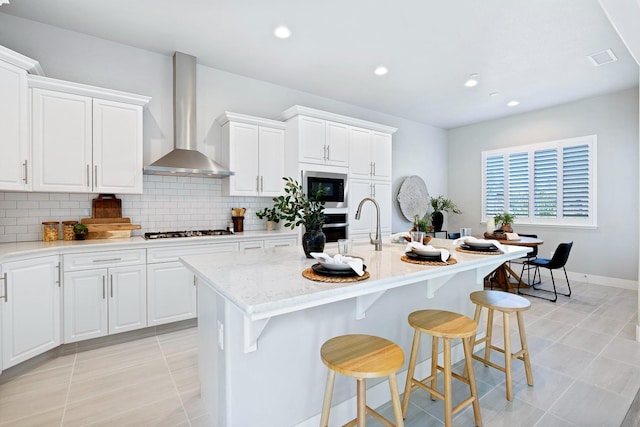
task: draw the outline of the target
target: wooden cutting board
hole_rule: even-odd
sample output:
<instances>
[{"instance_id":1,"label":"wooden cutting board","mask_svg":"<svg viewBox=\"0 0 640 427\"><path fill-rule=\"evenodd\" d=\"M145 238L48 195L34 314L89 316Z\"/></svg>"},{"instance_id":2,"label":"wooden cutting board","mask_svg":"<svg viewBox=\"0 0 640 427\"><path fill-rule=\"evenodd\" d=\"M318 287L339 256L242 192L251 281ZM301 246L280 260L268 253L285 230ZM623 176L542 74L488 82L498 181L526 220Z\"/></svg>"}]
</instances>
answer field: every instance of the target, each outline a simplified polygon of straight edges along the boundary
<instances>
[{"instance_id":1,"label":"wooden cutting board","mask_svg":"<svg viewBox=\"0 0 640 427\"><path fill-rule=\"evenodd\" d=\"M92 210L91 214L92 218L121 218L122 214L121 199L119 199L113 194L100 194L98 197L92 200Z\"/></svg>"}]
</instances>

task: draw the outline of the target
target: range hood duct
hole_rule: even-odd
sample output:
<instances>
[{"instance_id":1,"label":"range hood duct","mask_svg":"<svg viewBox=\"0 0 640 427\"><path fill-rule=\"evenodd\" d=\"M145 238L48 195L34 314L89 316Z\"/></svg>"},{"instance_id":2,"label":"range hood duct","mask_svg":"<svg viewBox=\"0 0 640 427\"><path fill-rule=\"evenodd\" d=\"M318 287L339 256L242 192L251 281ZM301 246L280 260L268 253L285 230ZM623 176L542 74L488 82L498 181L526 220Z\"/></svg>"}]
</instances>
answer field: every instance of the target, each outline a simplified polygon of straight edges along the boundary
<instances>
[{"instance_id":1,"label":"range hood duct","mask_svg":"<svg viewBox=\"0 0 640 427\"><path fill-rule=\"evenodd\" d=\"M219 178L227 177L234 174L197 150L196 145L196 57L178 52L173 55L174 103L174 150L144 168L142 173L150 175L185 176L195 176Z\"/></svg>"}]
</instances>

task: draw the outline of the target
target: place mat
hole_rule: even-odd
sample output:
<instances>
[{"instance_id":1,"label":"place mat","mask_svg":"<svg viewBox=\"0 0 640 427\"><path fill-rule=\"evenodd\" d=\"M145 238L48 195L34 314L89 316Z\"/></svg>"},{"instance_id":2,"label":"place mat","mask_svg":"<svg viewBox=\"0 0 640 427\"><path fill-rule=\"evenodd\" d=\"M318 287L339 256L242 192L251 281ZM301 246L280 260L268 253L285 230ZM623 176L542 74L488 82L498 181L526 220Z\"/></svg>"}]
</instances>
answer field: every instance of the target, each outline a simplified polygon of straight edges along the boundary
<instances>
[{"instance_id":1,"label":"place mat","mask_svg":"<svg viewBox=\"0 0 640 427\"><path fill-rule=\"evenodd\" d=\"M415 260L410 258L405 255L402 255L400 259L401 259L401 261L414 264L425 265L439 266L452 265L457 263L457 260L451 256L446 262L442 261L433 261Z\"/></svg>"},{"instance_id":2,"label":"place mat","mask_svg":"<svg viewBox=\"0 0 640 427\"><path fill-rule=\"evenodd\" d=\"M474 254L483 255L497 255L504 254L504 252L500 250L496 251L477 251L464 249L458 246L457 245L456 250L456 251L464 253Z\"/></svg>"},{"instance_id":3,"label":"place mat","mask_svg":"<svg viewBox=\"0 0 640 427\"><path fill-rule=\"evenodd\" d=\"M341 276L331 276L321 275L314 272L312 268L307 268L302 272L302 276L310 280L321 282L338 283L344 283L361 281L369 278L370 276L369 272L365 271L363 276L356 275L347 277Z\"/></svg>"}]
</instances>

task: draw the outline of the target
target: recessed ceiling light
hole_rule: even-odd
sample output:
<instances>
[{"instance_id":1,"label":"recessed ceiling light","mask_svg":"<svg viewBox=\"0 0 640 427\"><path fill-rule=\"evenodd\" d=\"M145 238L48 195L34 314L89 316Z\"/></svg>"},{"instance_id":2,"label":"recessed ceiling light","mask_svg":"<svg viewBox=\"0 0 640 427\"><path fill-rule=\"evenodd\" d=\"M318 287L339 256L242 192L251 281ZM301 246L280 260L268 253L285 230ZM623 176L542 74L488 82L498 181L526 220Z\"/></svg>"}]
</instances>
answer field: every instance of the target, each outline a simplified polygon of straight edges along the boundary
<instances>
[{"instance_id":1,"label":"recessed ceiling light","mask_svg":"<svg viewBox=\"0 0 640 427\"><path fill-rule=\"evenodd\" d=\"M519 105L519 101L515 100L512 100L507 103L507 106L511 107L515 107L515 106Z\"/></svg>"},{"instance_id":2,"label":"recessed ceiling light","mask_svg":"<svg viewBox=\"0 0 640 427\"><path fill-rule=\"evenodd\" d=\"M288 27L284 26L279 26L274 29L274 34L277 38L284 39L289 38L291 35L291 31Z\"/></svg>"},{"instance_id":3,"label":"recessed ceiling light","mask_svg":"<svg viewBox=\"0 0 640 427\"><path fill-rule=\"evenodd\" d=\"M478 85L478 79L477 81L478 74L477 74L473 73L475 74L471 74L469 78L464 84L464 86L469 87L469 88L474 87L477 85Z\"/></svg>"},{"instance_id":4,"label":"recessed ceiling light","mask_svg":"<svg viewBox=\"0 0 640 427\"><path fill-rule=\"evenodd\" d=\"M379 66L374 70L374 74L380 76L386 75L388 73L388 69L387 68L383 66Z\"/></svg>"},{"instance_id":5,"label":"recessed ceiling light","mask_svg":"<svg viewBox=\"0 0 640 427\"><path fill-rule=\"evenodd\" d=\"M588 56L589 59L594 66L600 66L609 63L617 61L617 57L611 49L605 50Z\"/></svg>"}]
</instances>

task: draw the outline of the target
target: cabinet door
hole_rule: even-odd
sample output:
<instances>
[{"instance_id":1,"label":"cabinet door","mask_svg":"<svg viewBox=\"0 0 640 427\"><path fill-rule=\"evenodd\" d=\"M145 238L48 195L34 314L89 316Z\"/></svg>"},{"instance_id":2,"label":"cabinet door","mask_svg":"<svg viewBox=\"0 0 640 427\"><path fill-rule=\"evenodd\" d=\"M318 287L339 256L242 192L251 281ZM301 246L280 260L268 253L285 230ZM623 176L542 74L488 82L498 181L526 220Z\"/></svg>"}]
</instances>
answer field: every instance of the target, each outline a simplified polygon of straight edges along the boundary
<instances>
[{"instance_id":1,"label":"cabinet door","mask_svg":"<svg viewBox=\"0 0 640 427\"><path fill-rule=\"evenodd\" d=\"M368 237L370 232L375 233L375 208L373 204L367 201L363 206L360 219L356 221L355 216L358 205L363 198L372 196L372 187L371 180L349 180L349 226L348 233L350 238L359 238Z\"/></svg>"},{"instance_id":2,"label":"cabinet door","mask_svg":"<svg viewBox=\"0 0 640 427\"><path fill-rule=\"evenodd\" d=\"M285 146L284 131L280 129L273 129L265 127L260 127L259 132L259 159L260 189L259 196L265 196L274 197L282 194L283 184L282 178L285 173Z\"/></svg>"},{"instance_id":3,"label":"cabinet door","mask_svg":"<svg viewBox=\"0 0 640 427\"><path fill-rule=\"evenodd\" d=\"M195 277L180 261L147 265L147 297L148 307L147 326L153 326L188 319L196 317L197 296Z\"/></svg>"},{"instance_id":4,"label":"cabinet door","mask_svg":"<svg viewBox=\"0 0 640 427\"><path fill-rule=\"evenodd\" d=\"M390 235L392 227L392 190L390 182L386 182L374 181L373 186L373 196L379 204L380 208L380 222L382 235ZM375 216L373 220L375 225Z\"/></svg>"},{"instance_id":5,"label":"cabinet door","mask_svg":"<svg viewBox=\"0 0 640 427\"><path fill-rule=\"evenodd\" d=\"M93 192L104 193L117 193L142 194L143 172L142 107L118 102L93 99Z\"/></svg>"},{"instance_id":6,"label":"cabinet door","mask_svg":"<svg viewBox=\"0 0 640 427\"><path fill-rule=\"evenodd\" d=\"M327 121L326 124L326 141L327 149L326 156L327 164L338 166L349 167L348 134L348 126L343 124Z\"/></svg>"},{"instance_id":7,"label":"cabinet door","mask_svg":"<svg viewBox=\"0 0 640 427\"><path fill-rule=\"evenodd\" d=\"M35 88L32 97L33 181L33 191L87 192L91 190L92 146L92 98Z\"/></svg>"},{"instance_id":8,"label":"cabinet door","mask_svg":"<svg viewBox=\"0 0 640 427\"><path fill-rule=\"evenodd\" d=\"M325 121L323 120L303 116L299 116L299 154L299 161L303 162L321 164L325 164Z\"/></svg>"},{"instance_id":9,"label":"cabinet door","mask_svg":"<svg viewBox=\"0 0 640 427\"><path fill-rule=\"evenodd\" d=\"M139 266L116 267L108 269L109 293L109 301L108 306L109 316L108 320L109 326L109 334L117 333L142 328L147 326L146 299L146 265L137 265Z\"/></svg>"},{"instance_id":10,"label":"cabinet door","mask_svg":"<svg viewBox=\"0 0 640 427\"><path fill-rule=\"evenodd\" d=\"M350 127L349 132L349 171L350 177L357 178L371 178L373 167L370 153L371 149L371 133L369 130L355 127Z\"/></svg>"},{"instance_id":11,"label":"cabinet door","mask_svg":"<svg viewBox=\"0 0 640 427\"><path fill-rule=\"evenodd\" d=\"M371 135L372 145L373 178L376 179L387 180L391 180L392 172L392 135L373 131Z\"/></svg>"},{"instance_id":12,"label":"cabinet door","mask_svg":"<svg viewBox=\"0 0 640 427\"><path fill-rule=\"evenodd\" d=\"M29 157L28 130L28 95L26 71L12 65L0 61L0 110L0 117L2 121L0 128L0 173L0 190L28 190L27 163Z\"/></svg>"},{"instance_id":13,"label":"cabinet door","mask_svg":"<svg viewBox=\"0 0 640 427\"><path fill-rule=\"evenodd\" d=\"M107 269L65 272L64 277L64 310L63 314L64 334L64 344L108 335L108 290L107 281L108 273Z\"/></svg>"},{"instance_id":14,"label":"cabinet door","mask_svg":"<svg viewBox=\"0 0 640 427\"><path fill-rule=\"evenodd\" d=\"M230 195L241 196L254 196L258 194L259 186L259 127L254 125L249 124L229 122L230 129L229 144L229 161L230 167L236 174L229 177Z\"/></svg>"},{"instance_id":15,"label":"cabinet door","mask_svg":"<svg viewBox=\"0 0 640 427\"><path fill-rule=\"evenodd\" d=\"M39 258L3 263L3 271L6 275L5 283L6 289L5 299L2 304L2 345L3 355L2 360L4 369L31 358L48 350L60 345L60 327L61 323L60 314L59 259L57 255Z\"/></svg>"}]
</instances>

